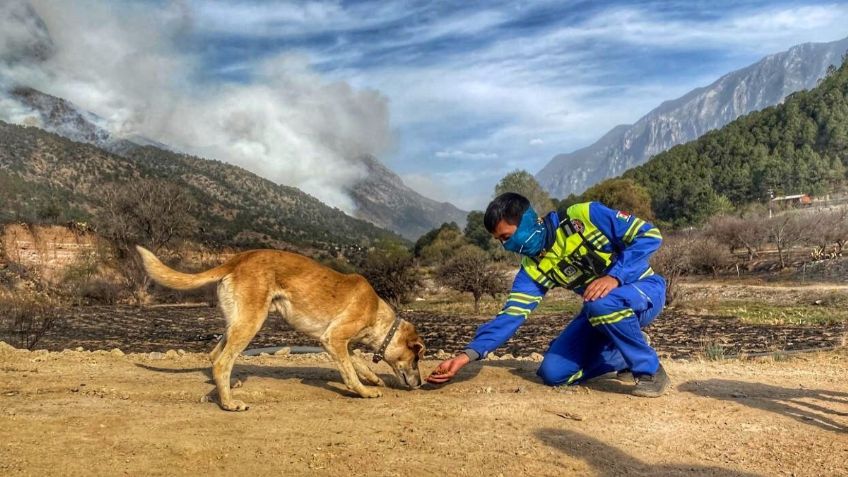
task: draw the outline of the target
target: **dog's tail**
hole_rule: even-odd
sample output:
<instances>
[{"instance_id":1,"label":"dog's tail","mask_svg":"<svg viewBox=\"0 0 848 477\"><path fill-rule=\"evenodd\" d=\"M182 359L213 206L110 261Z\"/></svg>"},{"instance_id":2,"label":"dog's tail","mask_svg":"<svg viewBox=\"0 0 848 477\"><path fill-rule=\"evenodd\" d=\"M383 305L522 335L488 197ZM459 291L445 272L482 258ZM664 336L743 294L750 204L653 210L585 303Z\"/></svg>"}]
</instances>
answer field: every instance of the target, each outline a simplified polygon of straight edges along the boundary
<instances>
[{"instance_id":1,"label":"dog's tail","mask_svg":"<svg viewBox=\"0 0 848 477\"><path fill-rule=\"evenodd\" d=\"M198 288L202 286L219 280L231 271L229 266L225 264L200 273L192 274L179 272L165 265L150 251L142 247L137 245L136 248L142 259L144 268L148 275L158 284L170 288L178 290L188 290Z\"/></svg>"}]
</instances>

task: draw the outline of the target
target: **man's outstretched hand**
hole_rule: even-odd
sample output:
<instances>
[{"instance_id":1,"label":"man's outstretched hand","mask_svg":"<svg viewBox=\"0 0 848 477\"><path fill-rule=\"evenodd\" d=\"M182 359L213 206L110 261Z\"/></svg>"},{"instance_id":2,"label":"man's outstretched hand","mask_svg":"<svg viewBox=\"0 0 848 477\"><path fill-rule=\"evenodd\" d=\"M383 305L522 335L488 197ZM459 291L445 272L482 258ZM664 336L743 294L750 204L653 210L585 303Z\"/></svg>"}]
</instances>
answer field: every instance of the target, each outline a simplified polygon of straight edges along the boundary
<instances>
[{"instance_id":1,"label":"man's outstretched hand","mask_svg":"<svg viewBox=\"0 0 848 477\"><path fill-rule=\"evenodd\" d=\"M455 357L444 361L427 377L427 381L434 384L442 384L451 380L461 368L470 362L470 358L464 352Z\"/></svg>"},{"instance_id":2,"label":"man's outstretched hand","mask_svg":"<svg viewBox=\"0 0 848 477\"><path fill-rule=\"evenodd\" d=\"M613 277L605 275L591 282L586 288L583 294L584 302L593 301L597 299L604 298L611 291L619 286L619 283L617 279Z\"/></svg>"}]
</instances>

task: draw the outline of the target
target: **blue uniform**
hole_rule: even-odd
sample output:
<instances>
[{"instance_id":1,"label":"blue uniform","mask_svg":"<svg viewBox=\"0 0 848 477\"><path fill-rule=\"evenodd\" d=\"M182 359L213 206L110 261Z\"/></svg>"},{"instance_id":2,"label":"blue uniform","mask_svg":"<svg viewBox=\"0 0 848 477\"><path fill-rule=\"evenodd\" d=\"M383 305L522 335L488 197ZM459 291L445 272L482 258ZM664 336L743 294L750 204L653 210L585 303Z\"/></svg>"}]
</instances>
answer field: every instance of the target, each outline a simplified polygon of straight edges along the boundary
<instances>
[{"instance_id":1,"label":"blue uniform","mask_svg":"<svg viewBox=\"0 0 848 477\"><path fill-rule=\"evenodd\" d=\"M604 274L616 278L620 285L603 298L585 303L580 312L551 344L538 371L539 376L549 385L571 384L617 370L629 369L636 375L654 374L660 365L656 353L646 342L641 332L661 311L665 302L665 280L651 270L648 260L661 244L662 238L659 230L649 223L626 213L610 209L597 202L572 205L562 219L553 211L544 218L548 239L543 256L534 258L524 257L506 302L496 318L480 326L465 351L472 359L480 359L507 341L538 305L547 291L554 286L566 286L581 295L590 282ZM589 272L582 259L591 254L601 269Z\"/></svg>"}]
</instances>

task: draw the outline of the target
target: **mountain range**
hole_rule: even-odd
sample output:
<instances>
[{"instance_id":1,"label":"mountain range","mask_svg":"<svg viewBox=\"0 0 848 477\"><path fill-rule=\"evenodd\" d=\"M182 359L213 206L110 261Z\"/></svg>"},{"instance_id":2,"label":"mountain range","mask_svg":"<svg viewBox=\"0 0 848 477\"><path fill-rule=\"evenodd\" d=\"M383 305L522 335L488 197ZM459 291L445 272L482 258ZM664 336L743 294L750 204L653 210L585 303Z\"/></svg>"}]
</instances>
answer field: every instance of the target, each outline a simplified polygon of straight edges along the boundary
<instances>
[{"instance_id":1,"label":"mountain range","mask_svg":"<svg viewBox=\"0 0 848 477\"><path fill-rule=\"evenodd\" d=\"M463 226L467 213L446 202L438 202L423 196L405 185L401 178L375 158L368 156L350 159L360 162L367 172L366 177L349 187L348 191L357 208L354 216L397 233L411 241L445 222L455 222ZM173 152L170 147L147 138L136 136L125 138L116 137L104 126L105 122L95 114L82 110L66 100L49 95L29 87L17 86L6 92L7 97L30 109L33 114L24 124L35 126L77 142L87 143L118 155L126 155L136 148L142 146L158 148L165 152Z\"/></svg>"},{"instance_id":2,"label":"mountain range","mask_svg":"<svg viewBox=\"0 0 848 477\"><path fill-rule=\"evenodd\" d=\"M348 216L339 209L329 207L313 197L295 188L274 183L239 167L219 161L207 160L154 147L133 145L118 155L90 144L77 142L35 127L14 125L0 121L0 221L31 221L44 217L45 211L61 210L61 218L97 222L105 206L105 187L119 187L129 181L148 179L170 182L187 191L197 205L195 215L199 227L191 239L214 244L247 247L265 247L324 250L332 256L341 253L349 256L382 241L403 242L402 237L365 221Z\"/></svg>"},{"instance_id":3,"label":"mountain range","mask_svg":"<svg viewBox=\"0 0 848 477\"><path fill-rule=\"evenodd\" d=\"M677 99L666 101L631 125L619 125L608 132L592 145L570 153L555 156L536 176L540 184L556 198L581 193L590 186L644 163L653 156L674 146L696 139L709 131L722 127L742 115L781 103L790 93L815 87L831 65L840 65L848 47L848 38L832 42L800 44L786 51L768 56L754 64L727 74L705 87L698 88Z\"/></svg>"}]
</instances>

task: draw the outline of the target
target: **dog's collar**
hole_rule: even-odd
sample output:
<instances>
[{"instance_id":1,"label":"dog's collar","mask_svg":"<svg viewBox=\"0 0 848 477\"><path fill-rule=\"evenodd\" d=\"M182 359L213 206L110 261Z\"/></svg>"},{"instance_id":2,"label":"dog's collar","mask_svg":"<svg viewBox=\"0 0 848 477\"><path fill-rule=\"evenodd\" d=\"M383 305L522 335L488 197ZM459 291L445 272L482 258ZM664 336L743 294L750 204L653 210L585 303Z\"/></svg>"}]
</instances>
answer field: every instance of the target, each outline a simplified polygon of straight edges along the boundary
<instances>
[{"instance_id":1,"label":"dog's collar","mask_svg":"<svg viewBox=\"0 0 848 477\"><path fill-rule=\"evenodd\" d=\"M401 318L396 318L391 327L387 335L378 351L374 354L373 359L373 363L378 363L384 359L384 355L387 348L394 335L402 320Z\"/></svg>"}]
</instances>

